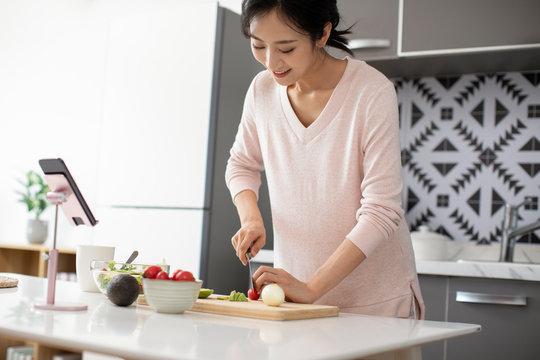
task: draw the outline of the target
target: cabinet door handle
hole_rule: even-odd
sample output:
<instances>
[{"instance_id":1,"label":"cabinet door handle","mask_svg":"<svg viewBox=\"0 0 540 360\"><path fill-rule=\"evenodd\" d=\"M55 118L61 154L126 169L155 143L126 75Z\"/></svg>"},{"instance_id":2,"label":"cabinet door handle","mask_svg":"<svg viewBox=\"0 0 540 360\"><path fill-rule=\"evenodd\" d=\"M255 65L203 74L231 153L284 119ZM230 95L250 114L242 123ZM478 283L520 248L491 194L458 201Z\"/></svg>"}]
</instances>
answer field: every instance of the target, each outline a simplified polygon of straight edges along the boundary
<instances>
[{"instance_id":1,"label":"cabinet door handle","mask_svg":"<svg viewBox=\"0 0 540 360\"><path fill-rule=\"evenodd\" d=\"M474 303L491 304L504 305L527 306L527 296L505 295L489 294L460 291L456 291L456 301L466 303Z\"/></svg>"},{"instance_id":2,"label":"cabinet door handle","mask_svg":"<svg viewBox=\"0 0 540 360\"><path fill-rule=\"evenodd\" d=\"M392 42L388 39L351 39L348 43L349 48L353 50L373 48L389 48Z\"/></svg>"}]
</instances>

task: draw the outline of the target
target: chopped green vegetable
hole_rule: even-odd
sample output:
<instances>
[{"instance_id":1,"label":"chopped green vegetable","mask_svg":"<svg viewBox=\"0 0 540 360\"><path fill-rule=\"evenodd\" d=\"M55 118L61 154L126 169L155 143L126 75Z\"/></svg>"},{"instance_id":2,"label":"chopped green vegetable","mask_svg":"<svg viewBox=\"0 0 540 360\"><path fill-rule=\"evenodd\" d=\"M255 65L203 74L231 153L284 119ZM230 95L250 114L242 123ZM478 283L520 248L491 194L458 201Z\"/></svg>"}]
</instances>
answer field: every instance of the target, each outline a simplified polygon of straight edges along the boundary
<instances>
[{"instance_id":1,"label":"chopped green vegetable","mask_svg":"<svg viewBox=\"0 0 540 360\"><path fill-rule=\"evenodd\" d=\"M234 289L230 294L228 298L229 301L239 301L241 302L246 301L246 302L248 301L246 296L245 294L241 292L236 292Z\"/></svg>"},{"instance_id":2,"label":"chopped green vegetable","mask_svg":"<svg viewBox=\"0 0 540 360\"><path fill-rule=\"evenodd\" d=\"M105 270L112 271L120 273L136 274L140 275L143 273L140 271L135 271L136 267L135 265L129 264L117 263L114 261L109 261L106 263L108 269L103 269Z\"/></svg>"},{"instance_id":3,"label":"chopped green vegetable","mask_svg":"<svg viewBox=\"0 0 540 360\"><path fill-rule=\"evenodd\" d=\"M213 289L201 288L199 292L199 294L198 298L206 298L211 295L214 291Z\"/></svg>"},{"instance_id":4,"label":"chopped green vegetable","mask_svg":"<svg viewBox=\"0 0 540 360\"><path fill-rule=\"evenodd\" d=\"M107 264L109 271L114 271L116 270L115 268L115 264L117 264L113 261L109 261L108 263L107 261Z\"/></svg>"}]
</instances>

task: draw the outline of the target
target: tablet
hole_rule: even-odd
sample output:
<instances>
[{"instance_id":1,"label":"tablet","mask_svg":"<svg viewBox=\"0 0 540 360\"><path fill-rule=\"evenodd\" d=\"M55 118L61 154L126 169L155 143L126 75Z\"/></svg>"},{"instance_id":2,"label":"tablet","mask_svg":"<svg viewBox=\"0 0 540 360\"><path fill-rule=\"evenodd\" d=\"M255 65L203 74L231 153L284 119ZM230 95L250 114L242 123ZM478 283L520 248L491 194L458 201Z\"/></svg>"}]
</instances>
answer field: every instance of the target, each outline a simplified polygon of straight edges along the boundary
<instances>
[{"instance_id":1,"label":"tablet","mask_svg":"<svg viewBox=\"0 0 540 360\"><path fill-rule=\"evenodd\" d=\"M59 158L54 159L40 159L39 163L45 175L45 180L52 192L59 193L65 193L68 199L64 201L59 205L71 224L76 226L80 225L95 226L98 222L94 217L63 160Z\"/></svg>"}]
</instances>

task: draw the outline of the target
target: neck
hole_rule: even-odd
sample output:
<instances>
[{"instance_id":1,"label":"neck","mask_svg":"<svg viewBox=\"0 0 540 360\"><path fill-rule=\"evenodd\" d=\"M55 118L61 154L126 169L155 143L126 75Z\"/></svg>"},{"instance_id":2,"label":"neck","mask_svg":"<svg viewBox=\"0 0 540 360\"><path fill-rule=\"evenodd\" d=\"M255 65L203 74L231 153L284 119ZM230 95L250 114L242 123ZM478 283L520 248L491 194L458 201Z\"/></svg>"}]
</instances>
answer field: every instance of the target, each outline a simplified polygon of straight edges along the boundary
<instances>
[{"instance_id":1,"label":"neck","mask_svg":"<svg viewBox=\"0 0 540 360\"><path fill-rule=\"evenodd\" d=\"M321 90L326 90L335 88L335 87L341 78L347 61L338 59L331 56L325 51L322 49L320 55L317 55L314 60L310 70L305 76L292 85L290 87L299 93L309 93Z\"/></svg>"}]
</instances>

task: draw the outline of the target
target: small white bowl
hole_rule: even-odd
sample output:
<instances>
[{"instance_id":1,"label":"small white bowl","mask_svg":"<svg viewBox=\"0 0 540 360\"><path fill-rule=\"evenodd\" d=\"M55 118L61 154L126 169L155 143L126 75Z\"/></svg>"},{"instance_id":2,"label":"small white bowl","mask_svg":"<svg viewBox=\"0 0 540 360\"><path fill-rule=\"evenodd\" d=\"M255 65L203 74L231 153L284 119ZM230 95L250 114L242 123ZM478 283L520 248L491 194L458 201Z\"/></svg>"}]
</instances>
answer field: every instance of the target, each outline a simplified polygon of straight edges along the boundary
<instances>
[{"instance_id":1,"label":"small white bowl","mask_svg":"<svg viewBox=\"0 0 540 360\"><path fill-rule=\"evenodd\" d=\"M146 301L153 309L160 313L180 314L191 308L194 304L198 297L202 282L201 280L191 281L184 281L164 280L143 278L143 287Z\"/></svg>"}]
</instances>

